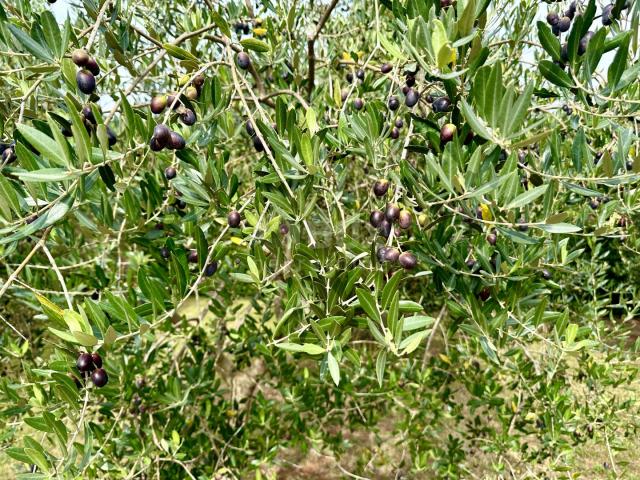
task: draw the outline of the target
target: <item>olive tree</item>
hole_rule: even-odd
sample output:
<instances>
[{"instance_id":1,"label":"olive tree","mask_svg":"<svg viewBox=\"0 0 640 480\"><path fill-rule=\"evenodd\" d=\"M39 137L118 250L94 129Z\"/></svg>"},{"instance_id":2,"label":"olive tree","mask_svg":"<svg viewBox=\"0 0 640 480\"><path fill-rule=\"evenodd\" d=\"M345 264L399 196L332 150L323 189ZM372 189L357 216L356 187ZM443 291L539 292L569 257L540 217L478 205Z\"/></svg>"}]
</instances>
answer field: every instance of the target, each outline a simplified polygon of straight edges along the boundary
<instances>
[{"instance_id":1,"label":"olive tree","mask_svg":"<svg viewBox=\"0 0 640 480\"><path fill-rule=\"evenodd\" d=\"M0 295L2 366L0 389L1 460L18 478L470 478L580 475L586 467L581 457L606 444L606 476L625 473L624 451L636 431L634 318L638 310L638 160L640 95L637 2L460 0L155 0L7 0L0 5Z\"/></svg>"}]
</instances>

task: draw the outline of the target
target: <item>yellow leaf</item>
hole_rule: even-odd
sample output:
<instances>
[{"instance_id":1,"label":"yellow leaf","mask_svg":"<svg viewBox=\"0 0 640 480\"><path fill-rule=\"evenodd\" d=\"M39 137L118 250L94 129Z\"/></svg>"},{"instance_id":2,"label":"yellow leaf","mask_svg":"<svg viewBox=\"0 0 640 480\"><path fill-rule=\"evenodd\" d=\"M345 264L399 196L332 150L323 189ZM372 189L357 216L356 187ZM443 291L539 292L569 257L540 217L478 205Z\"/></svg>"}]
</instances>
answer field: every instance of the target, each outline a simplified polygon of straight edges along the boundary
<instances>
[{"instance_id":1,"label":"yellow leaf","mask_svg":"<svg viewBox=\"0 0 640 480\"><path fill-rule=\"evenodd\" d=\"M457 57L456 50L451 47L449 42L441 47L438 53L437 61L439 69L443 69L450 64L455 63Z\"/></svg>"},{"instance_id":2,"label":"yellow leaf","mask_svg":"<svg viewBox=\"0 0 640 480\"><path fill-rule=\"evenodd\" d=\"M450 365L451 365L451 361L450 361L449 357L443 354L439 354L439 358L444 362Z\"/></svg>"},{"instance_id":3,"label":"yellow leaf","mask_svg":"<svg viewBox=\"0 0 640 480\"><path fill-rule=\"evenodd\" d=\"M493 218L490 210L488 205L484 204L481 204L479 208L481 209L482 215L482 219L488 221L494 220L493 219Z\"/></svg>"},{"instance_id":4,"label":"yellow leaf","mask_svg":"<svg viewBox=\"0 0 640 480\"><path fill-rule=\"evenodd\" d=\"M262 37L266 35L267 31L265 28L259 27L258 28L254 28L253 31L254 34L259 37Z\"/></svg>"}]
</instances>

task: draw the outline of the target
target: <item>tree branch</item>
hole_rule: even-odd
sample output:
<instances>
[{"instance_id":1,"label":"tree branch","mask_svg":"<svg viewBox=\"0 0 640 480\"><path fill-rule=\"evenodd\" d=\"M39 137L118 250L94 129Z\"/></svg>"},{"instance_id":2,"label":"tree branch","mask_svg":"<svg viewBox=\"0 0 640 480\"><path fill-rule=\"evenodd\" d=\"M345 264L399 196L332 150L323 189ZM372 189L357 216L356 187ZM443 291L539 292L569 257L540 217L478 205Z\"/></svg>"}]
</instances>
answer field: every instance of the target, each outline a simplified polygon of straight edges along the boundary
<instances>
[{"instance_id":1,"label":"tree branch","mask_svg":"<svg viewBox=\"0 0 640 480\"><path fill-rule=\"evenodd\" d=\"M318 24L317 25L315 32L308 35L307 45L308 49L308 60L309 64L308 73L307 96L310 101L314 87L315 79L315 42L321 31L339 0L332 0L332 1L325 11Z\"/></svg>"}]
</instances>

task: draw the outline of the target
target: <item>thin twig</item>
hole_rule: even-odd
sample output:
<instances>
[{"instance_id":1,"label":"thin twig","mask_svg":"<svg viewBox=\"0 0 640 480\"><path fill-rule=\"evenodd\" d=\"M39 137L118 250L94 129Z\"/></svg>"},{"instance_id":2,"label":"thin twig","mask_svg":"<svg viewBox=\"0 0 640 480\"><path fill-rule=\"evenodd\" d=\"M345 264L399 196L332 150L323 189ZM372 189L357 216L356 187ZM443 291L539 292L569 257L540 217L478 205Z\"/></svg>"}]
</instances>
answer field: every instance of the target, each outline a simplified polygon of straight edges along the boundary
<instances>
[{"instance_id":1,"label":"thin twig","mask_svg":"<svg viewBox=\"0 0 640 480\"><path fill-rule=\"evenodd\" d=\"M309 34L307 39L308 59L308 73L307 96L310 101L314 87L315 79L315 42L321 31L339 0L332 0L331 4L328 6L316 27L315 31Z\"/></svg>"},{"instance_id":2,"label":"thin twig","mask_svg":"<svg viewBox=\"0 0 640 480\"><path fill-rule=\"evenodd\" d=\"M2 297L21 272L29 262L30 260L35 254L45 243L50 231L51 231L52 227L50 225L43 233L43 235L36 245L33 248L18 267L9 277L0 290L0 297Z\"/></svg>"},{"instance_id":3,"label":"thin twig","mask_svg":"<svg viewBox=\"0 0 640 480\"><path fill-rule=\"evenodd\" d=\"M45 244L43 244L42 247L43 251L49 260L54 271L62 287L67 304L70 310L74 309L73 308L71 297L69 294L64 278L59 269L54 258Z\"/></svg>"}]
</instances>

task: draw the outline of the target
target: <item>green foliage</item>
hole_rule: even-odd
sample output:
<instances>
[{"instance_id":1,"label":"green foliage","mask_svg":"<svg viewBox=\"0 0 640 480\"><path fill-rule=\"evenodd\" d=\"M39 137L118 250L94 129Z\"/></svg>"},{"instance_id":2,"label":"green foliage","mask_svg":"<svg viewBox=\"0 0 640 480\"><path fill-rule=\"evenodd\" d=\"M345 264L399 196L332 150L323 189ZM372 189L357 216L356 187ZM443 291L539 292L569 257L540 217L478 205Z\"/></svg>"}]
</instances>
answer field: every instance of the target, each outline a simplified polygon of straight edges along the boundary
<instances>
[{"instance_id":1,"label":"green foliage","mask_svg":"<svg viewBox=\"0 0 640 480\"><path fill-rule=\"evenodd\" d=\"M623 475L627 466L615 458L637 429L635 337L632 329L638 308L638 183L640 179L638 2L615 1L606 26L595 0L578 6L568 32L561 33L544 19L570 5L482 0L231 1L221 2L84 0L76 3L11 0L0 4L0 149L0 310L3 377L0 381L0 457L19 478L311 478L313 473L291 470L291 452L331 459L325 469L366 478L572 477L585 473L574 449L606 443L612 475ZM99 352L109 382L100 388L75 364L80 352ZM371 211L391 212L396 203L410 225L373 228ZM387 108L391 95L403 100L404 84L420 93L418 105ZM75 79L79 69L96 78L96 91L82 94ZM376 179L388 179L392 187L381 196L371 189ZM455 127L452 141L442 135L445 123ZM237 62L240 51L249 55L250 63ZM167 142L156 126L168 126ZM97 65L81 59L82 48Z\"/></svg>"}]
</instances>

